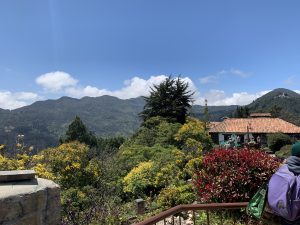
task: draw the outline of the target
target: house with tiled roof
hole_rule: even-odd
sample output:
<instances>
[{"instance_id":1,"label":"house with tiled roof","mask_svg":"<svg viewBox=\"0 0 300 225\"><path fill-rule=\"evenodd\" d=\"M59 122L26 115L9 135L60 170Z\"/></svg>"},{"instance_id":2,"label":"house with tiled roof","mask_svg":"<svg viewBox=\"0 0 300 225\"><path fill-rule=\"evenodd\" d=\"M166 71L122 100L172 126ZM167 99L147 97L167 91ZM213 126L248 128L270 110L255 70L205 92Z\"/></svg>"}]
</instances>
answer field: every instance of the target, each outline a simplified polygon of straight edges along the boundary
<instances>
[{"instance_id":1,"label":"house with tiled roof","mask_svg":"<svg viewBox=\"0 0 300 225\"><path fill-rule=\"evenodd\" d=\"M266 113L261 114L255 113L256 114L251 114L249 118L226 118L221 122L214 122L210 124L209 134L211 134L213 141L217 144L221 144L226 141L230 139L236 142L247 143L251 141L258 142L263 145L267 143L267 134L278 133L278 132L287 134L292 137L300 138L300 127L279 118L272 118L270 114Z\"/></svg>"}]
</instances>

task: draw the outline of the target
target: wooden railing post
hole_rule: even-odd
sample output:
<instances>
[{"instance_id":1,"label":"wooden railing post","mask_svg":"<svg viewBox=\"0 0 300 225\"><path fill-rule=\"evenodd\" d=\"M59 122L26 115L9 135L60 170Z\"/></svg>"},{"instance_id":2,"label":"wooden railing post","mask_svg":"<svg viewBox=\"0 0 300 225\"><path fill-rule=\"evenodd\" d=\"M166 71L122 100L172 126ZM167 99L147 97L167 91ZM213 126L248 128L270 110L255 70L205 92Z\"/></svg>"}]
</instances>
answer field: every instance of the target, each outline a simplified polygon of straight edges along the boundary
<instances>
[{"instance_id":1,"label":"wooden railing post","mask_svg":"<svg viewBox=\"0 0 300 225\"><path fill-rule=\"evenodd\" d=\"M141 215L145 213L145 201L142 199L137 199L135 200L136 204L136 210L138 215Z\"/></svg>"}]
</instances>

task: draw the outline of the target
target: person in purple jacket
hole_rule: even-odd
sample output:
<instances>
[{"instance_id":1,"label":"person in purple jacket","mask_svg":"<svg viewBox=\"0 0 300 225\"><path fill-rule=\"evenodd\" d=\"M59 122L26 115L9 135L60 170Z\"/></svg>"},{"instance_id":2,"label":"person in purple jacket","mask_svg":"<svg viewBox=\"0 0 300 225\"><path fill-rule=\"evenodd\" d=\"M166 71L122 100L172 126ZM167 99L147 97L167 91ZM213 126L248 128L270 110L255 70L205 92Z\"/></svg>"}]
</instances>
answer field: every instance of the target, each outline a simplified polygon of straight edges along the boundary
<instances>
[{"instance_id":1,"label":"person in purple jacket","mask_svg":"<svg viewBox=\"0 0 300 225\"><path fill-rule=\"evenodd\" d=\"M291 152L291 156L287 158L288 159L284 162L287 164L288 170L294 174L296 176L300 175L300 142L296 142L292 147ZM282 225L289 225L293 224L296 225L300 225L300 219L298 219L295 221L290 221L283 219L282 221Z\"/></svg>"}]
</instances>

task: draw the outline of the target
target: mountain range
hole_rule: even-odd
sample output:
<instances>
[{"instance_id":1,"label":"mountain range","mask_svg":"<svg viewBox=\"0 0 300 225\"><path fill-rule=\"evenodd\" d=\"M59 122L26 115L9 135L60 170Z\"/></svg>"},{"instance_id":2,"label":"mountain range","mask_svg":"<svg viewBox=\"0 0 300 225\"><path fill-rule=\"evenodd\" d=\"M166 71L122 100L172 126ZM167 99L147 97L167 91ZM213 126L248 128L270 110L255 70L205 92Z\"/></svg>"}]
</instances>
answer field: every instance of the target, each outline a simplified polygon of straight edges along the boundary
<instances>
[{"instance_id":1,"label":"mountain range","mask_svg":"<svg viewBox=\"0 0 300 225\"><path fill-rule=\"evenodd\" d=\"M65 132L68 126L75 116L79 116L88 128L98 136L105 137L118 136L128 136L132 134L139 128L141 121L138 115L142 110L145 103L142 97L123 100L110 96L103 96L99 97L86 97L79 99L64 97L54 100L39 101L27 106L13 110L8 110L0 109L0 143L5 144L10 148L14 148L18 134L24 134L24 141L26 145L32 145L38 150L57 145L59 137ZM300 95L290 90L282 89L276 89L257 99L247 106L251 112L271 112L277 116L300 126ZM219 121L226 116L232 116L238 106L208 106L209 113L211 121ZM190 111L191 115L200 118L204 118L204 106L196 105Z\"/></svg>"}]
</instances>

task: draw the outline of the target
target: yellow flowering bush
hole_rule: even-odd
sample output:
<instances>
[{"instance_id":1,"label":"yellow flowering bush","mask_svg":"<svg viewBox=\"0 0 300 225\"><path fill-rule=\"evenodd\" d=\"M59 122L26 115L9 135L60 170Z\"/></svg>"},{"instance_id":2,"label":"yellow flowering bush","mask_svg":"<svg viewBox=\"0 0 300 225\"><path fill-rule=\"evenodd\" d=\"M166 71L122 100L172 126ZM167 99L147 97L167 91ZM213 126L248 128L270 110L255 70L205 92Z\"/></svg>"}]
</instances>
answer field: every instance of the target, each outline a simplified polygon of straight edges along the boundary
<instances>
[{"instance_id":1,"label":"yellow flowering bush","mask_svg":"<svg viewBox=\"0 0 300 225\"><path fill-rule=\"evenodd\" d=\"M147 162L143 162L139 163L137 167L133 168L123 179L124 183L124 191L127 192L131 193L136 196L142 195L146 195L147 189L149 190L153 188L155 188L154 177L154 170L153 172L154 163L151 161Z\"/></svg>"},{"instance_id":2,"label":"yellow flowering bush","mask_svg":"<svg viewBox=\"0 0 300 225\"><path fill-rule=\"evenodd\" d=\"M36 160L40 162L41 164L46 166L45 171L41 166L37 167L42 174L46 172L46 169L49 173L43 175L47 176L51 176L55 177L57 181L63 188L76 187L84 186L93 182L94 175L100 174L100 169L95 163L91 164L88 155L89 148L87 145L77 142L72 142L68 143L65 143L55 148L50 148L43 151L37 156Z\"/></svg>"},{"instance_id":3,"label":"yellow flowering bush","mask_svg":"<svg viewBox=\"0 0 300 225\"><path fill-rule=\"evenodd\" d=\"M193 118L188 118L187 122L181 126L181 127L175 135L175 140L176 140L181 143L183 150L191 151L196 153L197 154L201 153L203 149L206 150L210 150L212 146L212 142L208 132L206 131L205 127L205 123L200 121L200 120Z\"/></svg>"}]
</instances>

